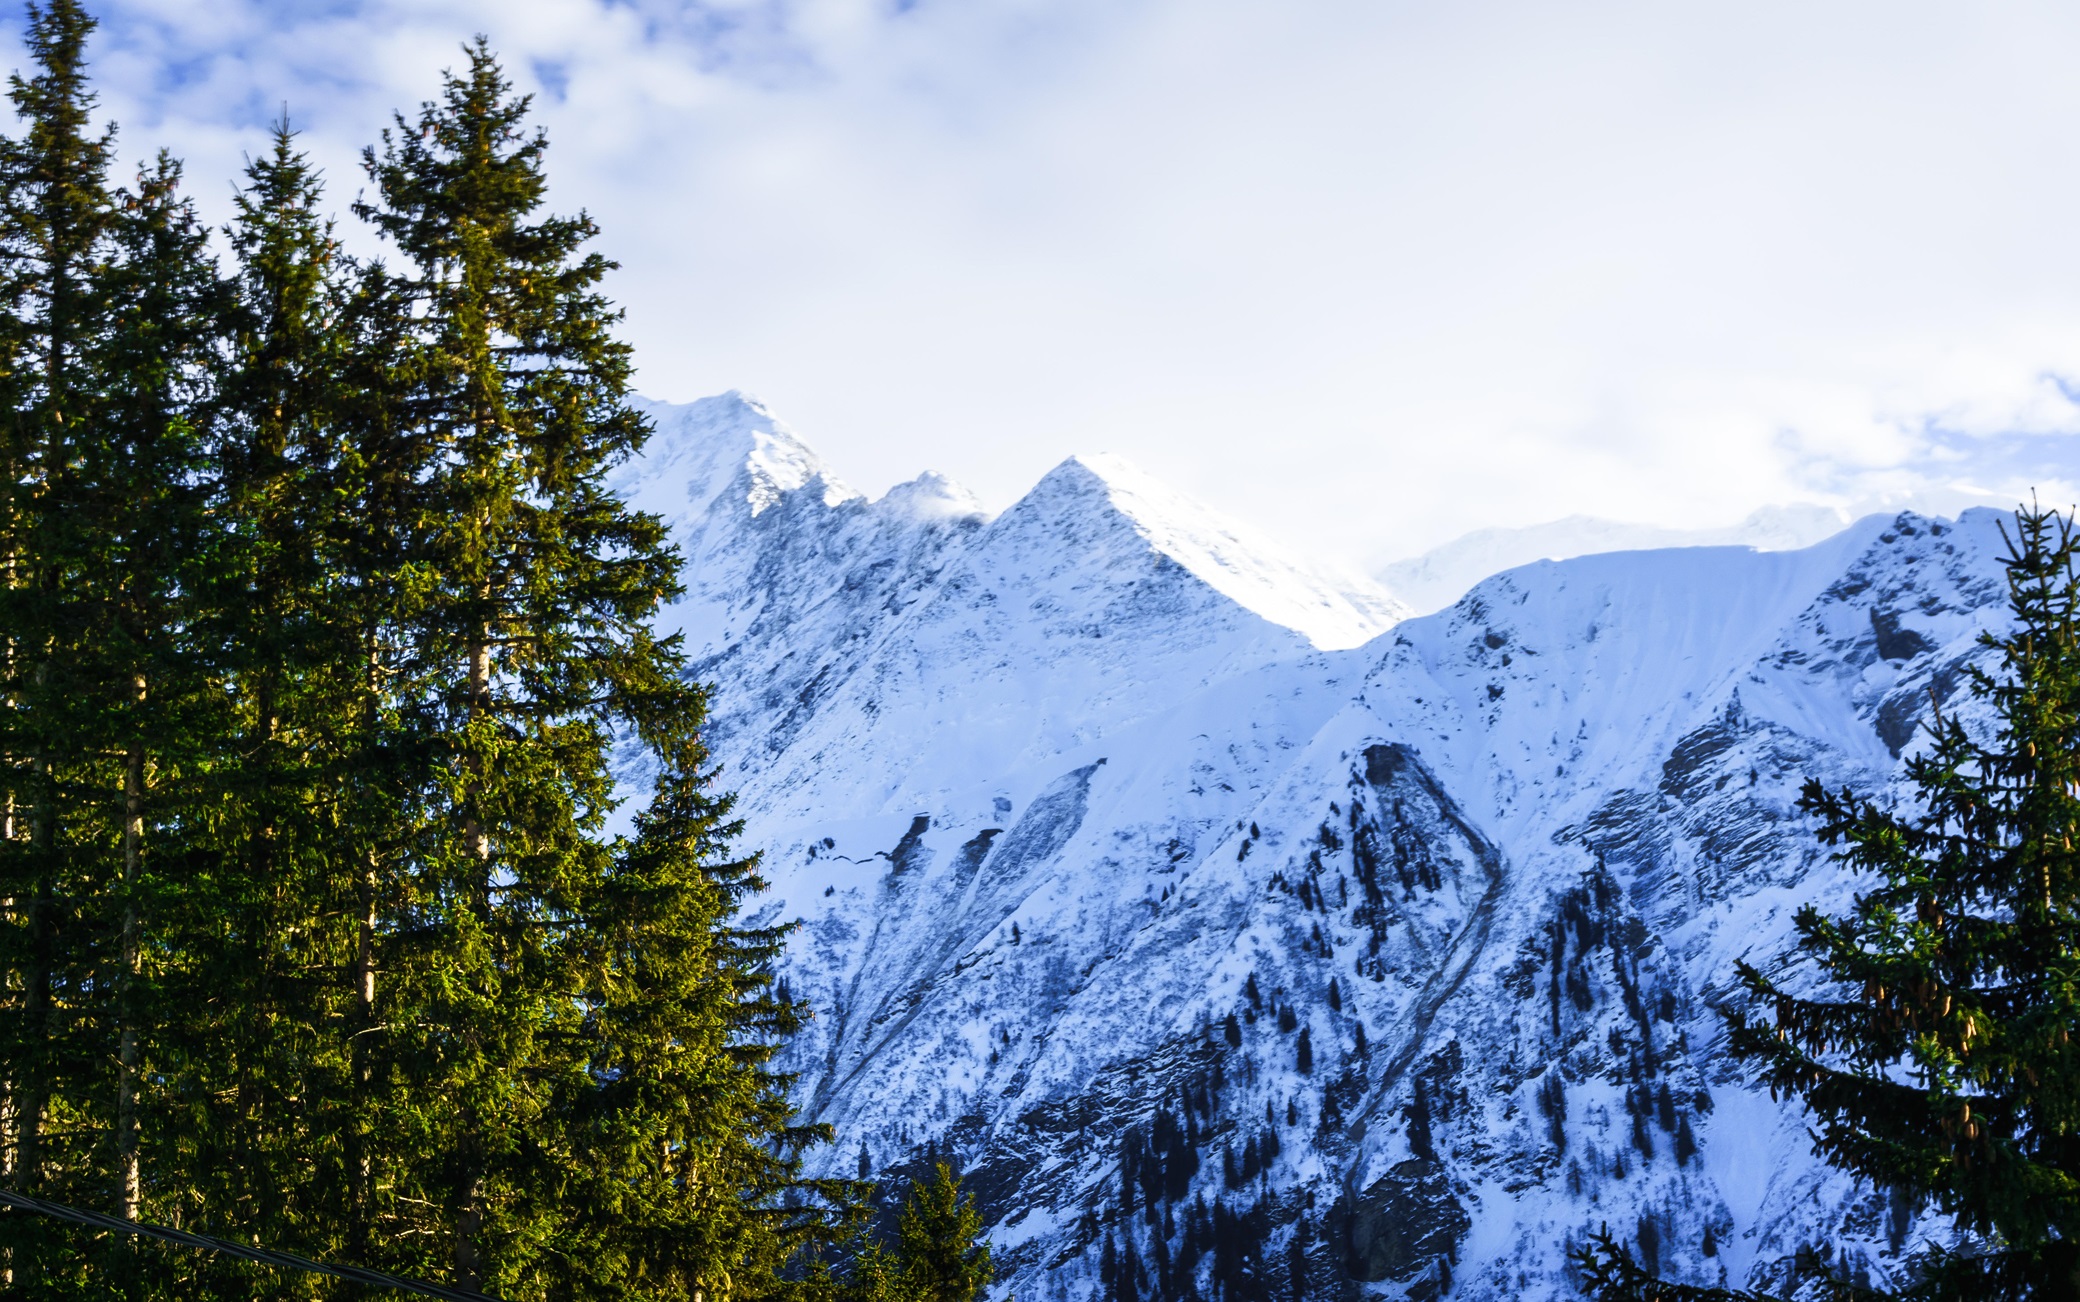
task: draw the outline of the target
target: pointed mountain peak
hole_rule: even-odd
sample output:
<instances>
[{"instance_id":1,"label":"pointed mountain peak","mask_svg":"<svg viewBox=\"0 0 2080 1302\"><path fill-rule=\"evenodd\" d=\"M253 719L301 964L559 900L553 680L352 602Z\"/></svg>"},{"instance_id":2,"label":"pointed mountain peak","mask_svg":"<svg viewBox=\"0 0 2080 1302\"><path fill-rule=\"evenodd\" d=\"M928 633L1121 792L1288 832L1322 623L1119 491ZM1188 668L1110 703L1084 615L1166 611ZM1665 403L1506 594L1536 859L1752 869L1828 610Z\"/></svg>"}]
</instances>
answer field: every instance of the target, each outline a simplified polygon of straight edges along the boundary
<instances>
[{"instance_id":1,"label":"pointed mountain peak","mask_svg":"<svg viewBox=\"0 0 2080 1302\"><path fill-rule=\"evenodd\" d=\"M1269 621L1297 631L1322 649L1339 649L1367 642L1409 614L1385 589L1362 577L1338 574L1300 560L1236 522L1161 482L1117 453L1075 455L1051 470L1013 511L1061 512L1078 503L1109 512L1162 554L1229 599Z\"/></svg>"},{"instance_id":2,"label":"pointed mountain peak","mask_svg":"<svg viewBox=\"0 0 2080 1302\"><path fill-rule=\"evenodd\" d=\"M754 516L776 503L784 493L821 483L824 502L832 505L859 495L830 472L818 455L756 397L732 390L682 405L637 398L635 405L652 419L654 431L645 451L616 474L612 486L640 509L657 513L670 521L695 519L725 492L741 491Z\"/></svg>"},{"instance_id":3,"label":"pointed mountain peak","mask_svg":"<svg viewBox=\"0 0 2080 1302\"><path fill-rule=\"evenodd\" d=\"M967 517L987 517L988 513L979 499L969 490L936 471L926 471L910 481L893 486L877 501L877 505L911 519L926 521Z\"/></svg>"}]
</instances>

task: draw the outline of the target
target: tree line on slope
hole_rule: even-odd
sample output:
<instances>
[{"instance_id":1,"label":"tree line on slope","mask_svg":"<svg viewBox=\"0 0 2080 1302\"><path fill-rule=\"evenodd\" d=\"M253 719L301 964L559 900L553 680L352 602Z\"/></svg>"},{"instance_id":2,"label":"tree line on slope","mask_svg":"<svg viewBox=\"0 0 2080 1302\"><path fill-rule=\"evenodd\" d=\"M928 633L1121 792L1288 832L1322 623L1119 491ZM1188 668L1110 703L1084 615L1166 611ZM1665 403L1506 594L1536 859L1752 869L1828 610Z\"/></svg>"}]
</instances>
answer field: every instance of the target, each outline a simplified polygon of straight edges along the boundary
<instances>
[{"instance_id":1,"label":"tree line on slope","mask_svg":"<svg viewBox=\"0 0 2080 1302\"><path fill-rule=\"evenodd\" d=\"M915 1189L900 1243L844 1277L816 1263L858 1221L859 1185L804 1178L802 1152L828 1133L796 1122L771 1056L800 1014L768 981L784 933L739 923L740 902L761 887L699 740L705 697L653 616L676 591L678 563L658 519L627 510L605 479L646 440L589 218L543 216L545 142L481 37L431 101L364 152L369 195L352 210L387 243L391 261L348 258L286 121L243 177L220 265L165 153L116 185L114 130L97 128L83 53L94 23L76 0L29 7L30 70L10 82L21 133L0 142L0 1187L44 1200L513 1299L854 1297L967 1302L989 1273L973 1214L946 1177ZM0 1290L27 1298L365 1295L362 1289L0 1211ZM653 774L629 834L608 835L618 769Z\"/></svg>"}]
</instances>

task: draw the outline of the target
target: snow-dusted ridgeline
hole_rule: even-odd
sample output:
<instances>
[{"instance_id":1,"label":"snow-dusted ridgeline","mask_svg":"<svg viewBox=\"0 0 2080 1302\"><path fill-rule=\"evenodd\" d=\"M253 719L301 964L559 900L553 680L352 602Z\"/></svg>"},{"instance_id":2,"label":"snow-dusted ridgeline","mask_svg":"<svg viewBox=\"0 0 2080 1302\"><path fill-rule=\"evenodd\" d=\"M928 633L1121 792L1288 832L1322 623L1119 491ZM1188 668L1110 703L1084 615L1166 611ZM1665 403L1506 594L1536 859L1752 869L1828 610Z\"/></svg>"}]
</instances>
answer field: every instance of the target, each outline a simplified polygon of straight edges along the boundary
<instances>
[{"instance_id":1,"label":"snow-dusted ridgeline","mask_svg":"<svg viewBox=\"0 0 2080 1302\"><path fill-rule=\"evenodd\" d=\"M773 885L760 916L801 919L785 977L817 1015L792 1052L804 1113L838 1128L829 1167L899 1169L950 1152L983 1197L1006 1287L1023 1299L1113 1297L1101 1267L1136 1271L1138 1297L1208 1296L1217 1271L1256 1297L1566 1297L1565 1248L1602 1222L1656 1244L1660 1268L1686 1278L1767 1284L1811 1243L1846 1244L1855 1264L1882 1275L1916 1232L1910 1210L1834 1176L1810 1159L1800 1120L1749 1090L1716 1052L1733 959L1780 953L1796 906L1848 891L1792 807L1804 776L1885 789L1929 696L1949 700L1978 630L2001 618L1996 517L1869 519L1800 552L1698 547L1537 563L1491 577L1439 614L1408 620L1380 590L1316 575L1113 458L1067 461L999 517L934 475L870 501L846 488L759 404L735 394L655 411L660 433L622 491L671 520L688 560L688 597L673 611L715 692L711 739Z\"/></svg>"},{"instance_id":2,"label":"snow-dusted ridgeline","mask_svg":"<svg viewBox=\"0 0 2080 1302\"><path fill-rule=\"evenodd\" d=\"M1527 526L1480 528L1416 556L1388 562L1377 569L1377 578L1419 613L1432 613L1457 600L1481 578L1542 559L1566 559L1607 552L1723 545L1747 546L1762 550L1792 550L1816 544L1850 524L1850 516L1837 508L1801 504L1760 508L1735 526L1706 529L1678 529L1577 515Z\"/></svg>"}]
</instances>

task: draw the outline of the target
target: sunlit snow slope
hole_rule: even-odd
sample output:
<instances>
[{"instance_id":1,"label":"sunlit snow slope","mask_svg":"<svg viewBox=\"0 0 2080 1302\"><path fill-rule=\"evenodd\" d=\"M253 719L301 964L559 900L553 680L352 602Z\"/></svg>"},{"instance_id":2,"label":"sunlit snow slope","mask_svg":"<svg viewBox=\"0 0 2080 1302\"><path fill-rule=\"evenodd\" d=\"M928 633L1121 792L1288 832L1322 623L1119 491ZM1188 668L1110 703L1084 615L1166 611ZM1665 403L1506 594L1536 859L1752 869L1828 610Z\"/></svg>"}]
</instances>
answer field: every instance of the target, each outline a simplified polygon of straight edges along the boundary
<instances>
[{"instance_id":1,"label":"sunlit snow slope","mask_svg":"<svg viewBox=\"0 0 2080 1302\"><path fill-rule=\"evenodd\" d=\"M803 1112L840 1136L818 1159L833 1171L917 1171L933 1154L958 1161L991 1222L1004 1291L1026 1298L1566 1298L1565 1249L1606 1222L1649 1247L1662 1271L1693 1280L1780 1284L1809 1244L1844 1245L1849 1266L1882 1277L1927 1228L1881 1192L1856 1188L1812 1162L1799 1118L1749 1090L1718 1052L1733 960L1779 954L1798 904L1847 898L1793 804L1805 775L1882 794L1930 698L1951 700L1978 631L2001 617L1996 517L1870 519L1802 552L1696 547L1542 562L1491 577L1439 614L1406 621L1384 592L1318 576L1113 458L1072 459L997 517L935 475L868 502L753 400L733 394L654 412L659 435L621 488L671 521L688 560L688 596L673 611L714 691L713 745L773 884L760 916L800 920L784 976L816 1016L791 1052Z\"/></svg>"}]
</instances>

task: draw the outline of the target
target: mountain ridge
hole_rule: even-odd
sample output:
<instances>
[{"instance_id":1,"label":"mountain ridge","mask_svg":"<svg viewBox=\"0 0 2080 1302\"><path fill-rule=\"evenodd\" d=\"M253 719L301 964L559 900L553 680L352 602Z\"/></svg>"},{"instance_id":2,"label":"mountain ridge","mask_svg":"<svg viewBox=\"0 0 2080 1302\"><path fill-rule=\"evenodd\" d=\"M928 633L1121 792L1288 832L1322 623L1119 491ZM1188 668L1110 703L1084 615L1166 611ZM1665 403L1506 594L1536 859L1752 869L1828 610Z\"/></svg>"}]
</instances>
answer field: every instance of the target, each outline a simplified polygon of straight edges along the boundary
<instances>
[{"instance_id":1,"label":"mountain ridge","mask_svg":"<svg viewBox=\"0 0 2080 1302\"><path fill-rule=\"evenodd\" d=\"M675 610L714 693L713 747L772 885L755 921L800 920L782 975L816 1015L786 1053L806 1114L838 1128L827 1168L914 1171L932 1155L953 1157L979 1195L1010 1291L1040 1298L1571 1297L1563 1250L1597 1222L1635 1232L1679 1278L1774 1287L1815 1244L1876 1279L1896 1270L1912 1235L1944 1231L1811 1161L1796 1117L1748 1089L1717 1052L1731 960L1780 953L1798 904L1840 902L1849 888L1794 807L1806 774L1880 795L1893 789L1927 699L1972 716L1957 688L1977 632L2002 620L1995 513L1862 520L1811 549L1689 548L1536 563L1486 578L1451 606L1334 650L1253 611L1157 546L1110 497L1168 491L1116 485L1081 461L998 516L877 509L789 450L786 477L740 465L697 518L680 517L690 594ZM658 481L721 468L664 445L631 479L656 498L694 499ZM759 453L756 428L727 455Z\"/></svg>"},{"instance_id":2,"label":"mountain ridge","mask_svg":"<svg viewBox=\"0 0 2080 1302\"><path fill-rule=\"evenodd\" d=\"M1561 560L1602 553L1707 546L1745 546L1766 551L1795 550L1814 545L1853 523L1855 518L1837 508L1808 503L1762 507L1737 524L1720 528L1677 528L1577 515L1529 525L1480 528L1419 554L1376 566L1375 577L1419 613L1428 614L1453 603L1483 577L1542 560Z\"/></svg>"}]
</instances>

